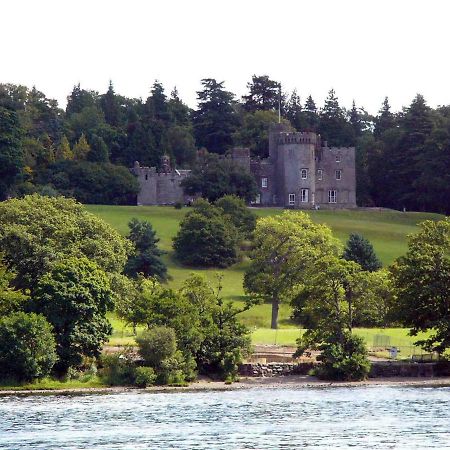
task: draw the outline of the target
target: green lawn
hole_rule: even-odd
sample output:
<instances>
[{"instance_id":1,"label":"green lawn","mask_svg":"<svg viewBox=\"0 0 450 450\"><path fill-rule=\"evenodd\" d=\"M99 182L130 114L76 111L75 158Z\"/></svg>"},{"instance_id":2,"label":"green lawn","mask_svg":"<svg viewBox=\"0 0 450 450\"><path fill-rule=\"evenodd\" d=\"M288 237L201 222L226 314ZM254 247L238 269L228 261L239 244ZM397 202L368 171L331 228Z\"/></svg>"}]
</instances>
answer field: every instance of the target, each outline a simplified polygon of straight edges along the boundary
<instances>
[{"instance_id":1,"label":"green lawn","mask_svg":"<svg viewBox=\"0 0 450 450\"><path fill-rule=\"evenodd\" d=\"M172 207L152 206L125 206L89 205L85 207L109 223L122 234L127 234L128 229L127 225L131 218L136 217L151 222L160 240L160 247L168 253L163 257L168 267L171 278L169 285L177 289L187 277L193 272L204 274L208 279L214 281L216 273L221 273L223 277L223 294L225 298L242 303L244 294L242 286L243 275L248 262L243 261L225 270L217 269L211 269L195 270L181 266L173 259L172 240L178 230L179 222L190 209L186 208L179 210ZM443 217L438 214L388 211L367 211L363 210L345 211L326 211L322 210L309 212L314 222L325 223L331 227L335 235L344 242L352 232L360 233L371 241L379 257L385 265L391 264L395 258L403 254L406 250L406 235L417 231L417 223L427 219L438 219ZM242 321L248 325L267 329L270 325L270 305L265 304L256 306L241 315ZM280 311L280 328L293 327L289 322L290 310L288 306L283 305ZM282 213L282 209L268 208L254 208L255 213L260 217Z\"/></svg>"},{"instance_id":2,"label":"green lawn","mask_svg":"<svg viewBox=\"0 0 450 450\"><path fill-rule=\"evenodd\" d=\"M159 246L167 252L164 259L168 266L171 279L168 284L175 288L179 287L185 278L192 272L201 273L213 281L215 273L223 274L223 293L226 298L231 299L239 306L243 301L242 277L248 262L241 262L225 270L208 269L202 270L194 270L180 266L173 258L171 246L172 238L176 234L180 221L188 209L177 210L170 207L90 206L86 208L101 217L123 234L128 233L127 223L133 217L147 220L152 223L161 241ZM311 211L310 215L314 221L329 225L337 237L345 242L351 232L361 233L372 242L383 264L387 265L406 251L406 235L417 231L417 223L427 219L438 219L443 217L437 214L415 213L405 213L390 211L361 211ZM289 321L290 309L288 305L282 305L280 309L280 330L270 330L270 304L262 304L254 307L241 315L241 320L252 329L252 340L254 344L263 344L294 345L301 332ZM397 346L405 356L421 351L412 345L415 339L409 336L406 329L365 329L356 329L356 333L364 337L370 348ZM135 341L131 330L111 314L110 319L113 325L114 331L110 341L110 345L132 345ZM261 208L253 210L260 217L282 213L280 209Z\"/></svg>"}]
</instances>

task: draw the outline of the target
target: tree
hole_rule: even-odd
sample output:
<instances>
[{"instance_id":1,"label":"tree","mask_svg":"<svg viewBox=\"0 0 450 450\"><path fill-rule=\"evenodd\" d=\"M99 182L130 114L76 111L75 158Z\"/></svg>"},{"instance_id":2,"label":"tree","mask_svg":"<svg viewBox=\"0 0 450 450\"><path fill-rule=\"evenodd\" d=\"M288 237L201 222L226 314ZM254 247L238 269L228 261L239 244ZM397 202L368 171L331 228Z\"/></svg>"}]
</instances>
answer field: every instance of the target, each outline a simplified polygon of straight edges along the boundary
<instances>
[{"instance_id":1,"label":"tree","mask_svg":"<svg viewBox=\"0 0 450 450\"><path fill-rule=\"evenodd\" d=\"M221 209L223 212L239 232L242 238L249 238L254 230L256 225L256 216L246 205L242 199L233 195L227 195L222 197L215 202L215 206Z\"/></svg>"},{"instance_id":2,"label":"tree","mask_svg":"<svg viewBox=\"0 0 450 450\"><path fill-rule=\"evenodd\" d=\"M268 111L258 110L254 112L244 114L242 124L234 135L234 142L239 145L250 148L251 154L263 158L268 157L269 139L269 129L272 124L278 122L278 115L273 111ZM288 121L282 118L282 124L290 125Z\"/></svg>"},{"instance_id":3,"label":"tree","mask_svg":"<svg viewBox=\"0 0 450 450\"><path fill-rule=\"evenodd\" d=\"M65 135L64 134L58 146L55 155L55 159L58 160L72 160L74 157L73 151L71 150L69 141Z\"/></svg>"},{"instance_id":4,"label":"tree","mask_svg":"<svg viewBox=\"0 0 450 450\"><path fill-rule=\"evenodd\" d=\"M296 90L294 88L288 101L285 108L286 112L286 116L294 128L298 131L305 131L305 123L303 119L302 108L301 102Z\"/></svg>"},{"instance_id":5,"label":"tree","mask_svg":"<svg viewBox=\"0 0 450 450\"><path fill-rule=\"evenodd\" d=\"M353 261L359 264L363 270L370 271L370 272L375 271L381 268L382 264L378 258L371 243L361 235L352 233L350 235L344 250L343 258L349 261Z\"/></svg>"},{"instance_id":6,"label":"tree","mask_svg":"<svg viewBox=\"0 0 450 450\"><path fill-rule=\"evenodd\" d=\"M173 240L173 244L176 258L182 263L189 266L208 267L227 267L236 262L237 258L237 233L235 227L231 222L224 220L224 217L219 210L213 209L211 215L207 216L196 210L189 212L181 222L179 231Z\"/></svg>"},{"instance_id":7,"label":"tree","mask_svg":"<svg viewBox=\"0 0 450 450\"><path fill-rule=\"evenodd\" d=\"M390 112L391 107L390 106L388 97L385 97L381 108L378 113L378 115L375 120L374 136L379 139L386 131L395 127L395 118L391 111Z\"/></svg>"},{"instance_id":8,"label":"tree","mask_svg":"<svg viewBox=\"0 0 450 450\"><path fill-rule=\"evenodd\" d=\"M109 152L107 146L102 138L94 134L91 139L90 149L86 156L86 159L92 162L98 162L103 163L109 161Z\"/></svg>"},{"instance_id":9,"label":"tree","mask_svg":"<svg viewBox=\"0 0 450 450\"><path fill-rule=\"evenodd\" d=\"M408 237L408 250L405 256L399 257L391 268L391 272L397 297L396 308L399 318L405 326L411 327L410 334L415 337L420 332L429 332L430 336L415 343L430 351L435 351L441 354L450 347L450 305L449 301L450 283L450 218L439 221L425 221L420 226L420 232Z\"/></svg>"},{"instance_id":10,"label":"tree","mask_svg":"<svg viewBox=\"0 0 450 450\"><path fill-rule=\"evenodd\" d=\"M197 92L198 96L198 108L194 113L194 131L197 147L204 147L210 152L224 154L231 146L233 142L232 136L236 129L238 124L238 119L233 107L234 103L234 95L230 92L226 91L223 86L224 82L218 82L214 79L202 79L203 90Z\"/></svg>"},{"instance_id":11,"label":"tree","mask_svg":"<svg viewBox=\"0 0 450 450\"><path fill-rule=\"evenodd\" d=\"M13 378L17 380L30 381L48 376L57 359L55 348L55 339L52 333L52 327L42 315L31 313L17 312L10 315L1 317L0 320L0 374L2 378Z\"/></svg>"},{"instance_id":12,"label":"tree","mask_svg":"<svg viewBox=\"0 0 450 450\"><path fill-rule=\"evenodd\" d=\"M162 262L161 257L164 253L157 246L159 240L156 236L156 233L150 223L146 221L140 221L134 217L128 224L130 231L128 238L134 244L135 250L134 255L130 256L124 271L131 276L136 277L139 273L146 277L156 277L160 280L165 280L167 277L167 266Z\"/></svg>"},{"instance_id":13,"label":"tree","mask_svg":"<svg viewBox=\"0 0 450 450\"><path fill-rule=\"evenodd\" d=\"M270 301L272 305L272 312L271 327L276 329L278 325L278 314L280 302L289 301L296 295L300 284L305 281L315 269L315 262L325 255L337 255L340 250L340 243L332 237L331 230L325 225L314 224L306 213L300 212L284 211L283 214L259 219L256 226L253 248L251 255L251 264L244 277L244 287L247 294L258 298L264 301Z\"/></svg>"},{"instance_id":14,"label":"tree","mask_svg":"<svg viewBox=\"0 0 450 450\"><path fill-rule=\"evenodd\" d=\"M15 111L0 106L0 200L7 198L8 192L23 168L23 152L21 144L22 131L20 126L18 117Z\"/></svg>"},{"instance_id":15,"label":"tree","mask_svg":"<svg viewBox=\"0 0 450 450\"><path fill-rule=\"evenodd\" d=\"M111 80L110 80L108 89L106 93L102 96L100 102L104 115L106 123L116 128L119 124L120 111L118 102L117 97L115 94L113 85Z\"/></svg>"},{"instance_id":16,"label":"tree","mask_svg":"<svg viewBox=\"0 0 450 450\"><path fill-rule=\"evenodd\" d=\"M317 374L325 378L334 379L357 380L364 379L368 374L370 367L364 342L361 338L351 335L357 313L361 313L366 307L364 300L364 291L356 287L365 286L364 280L365 274L356 262L340 259L335 256L327 256L318 260L315 271L304 284L303 307L307 312L309 318L308 329L297 342L298 346L296 356L302 355L307 349L320 350L321 354L318 360L322 363L318 369Z\"/></svg>"},{"instance_id":17,"label":"tree","mask_svg":"<svg viewBox=\"0 0 450 450\"><path fill-rule=\"evenodd\" d=\"M12 313L18 312L22 310L26 301L29 297L22 292L14 288L12 284L15 274L9 271L3 261L2 255L0 253L0 317L6 316Z\"/></svg>"},{"instance_id":18,"label":"tree","mask_svg":"<svg viewBox=\"0 0 450 450\"><path fill-rule=\"evenodd\" d=\"M247 83L247 87L249 90L249 94L242 97L245 110L249 112L254 112L258 110L273 111L278 111L279 103L281 100L281 84L272 80L266 75L259 76L253 75L251 82Z\"/></svg>"},{"instance_id":19,"label":"tree","mask_svg":"<svg viewBox=\"0 0 450 450\"><path fill-rule=\"evenodd\" d=\"M351 125L347 121L344 112L340 106L334 90L332 89L328 92L328 96L325 100L324 106L320 112L320 122L319 129L322 139L326 140L330 146L349 146L353 144L352 129Z\"/></svg>"},{"instance_id":20,"label":"tree","mask_svg":"<svg viewBox=\"0 0 450 450\"><path fill-rule=\"evenodd\" d=\"M249 202L254 200L257 194L257 189L255 180L248 170L233 161L229 159L223 159L213 154L206 154L194 167L188 177L181 181L181 185L186 193L193 196L198 195L212 202L226 195L235 195Z\"/></svg>"},{"instance_id":21,"label":"tree","mask_svg":"<svg viewBox=\"0 0 450 450\"><path fill-rule=\"evenodd\" d=\"M16 272L15 285L19 287L34 290L39 279L52 268L55 263L65 260L70 257L86 257L96 262L101 268L110 273L121 272L127 260L127 256L131 249L131 244L109 225L94 215L86 211L82 205L73 200L60 197L43 197L35 194L19 199L12 199L0 204L0 247L3 251L6 264Z\"/></svg>"},{"instance_id":22,"label":"tree","mask_svg":"<svg viewBox=\"0 0 450 450\"><path fill-rule=\"evenodd\" d=\"M108 163L97 163L86 161L60 161L47 167L47 169L41 172L37 178L41 185L50 185L57 189L60 194L69 197L74 197L79 201L86 204L135 204L137 195L139 191L139 184L137 178L125 167Z\"/></svg>"},{"instance_id":23,"label":"tree","mask_svg":"<svg viewBox=\"0 0 450 450\"><path fill-rule=\"evenodd\" d=\"M318 132L319 123L319 117L316 105L311 95L309 95L307 99L304 107L303 114L305 124L304 131Z\"/></svg>"},{"instance_id":24,"label":"tree","mask_svg":"<svg viewBox=\"0 0 450 450\"><path fill-rule=\"evenodd\" d=\"M80 137L74 146L73 149L74 158L78 160L83 160L87 159L87 157L91 150L91 148L87 141L85 136L83 132Z\"/></svg>"},{"instance_id":25,"label":"tree","mask_svg":"<svg viewBox=\"0 0 450 450\"><path fill-rule=\"evenodd\" d=\"M106 312L113 308L113 296L109 280L105 272L95 263L85 258L77 258L71 257L54 265L50 271L41 277L32 298L34 311L42 313L53 326L57 345L56 349L59 359L57 366L58 370L64 373L71 367L78 367L82 362L83 357L98 357L104 344L113 330L106 316Z\"/></svg>"}]
</instances>

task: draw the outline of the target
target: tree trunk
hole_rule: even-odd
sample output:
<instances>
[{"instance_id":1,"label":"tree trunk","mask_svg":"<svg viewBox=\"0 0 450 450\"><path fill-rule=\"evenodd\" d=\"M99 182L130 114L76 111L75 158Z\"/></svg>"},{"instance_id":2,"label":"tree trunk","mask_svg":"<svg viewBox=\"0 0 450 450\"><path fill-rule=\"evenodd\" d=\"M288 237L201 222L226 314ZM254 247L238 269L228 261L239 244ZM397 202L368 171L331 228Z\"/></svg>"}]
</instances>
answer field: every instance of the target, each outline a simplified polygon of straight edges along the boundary
<instances>
[{"instance_id":1,"label":"tree trunk","mask_svg":"<svg viewBox=\"0 0 450 450\"><path fill-rule=\"evenodd\" d=\"M277 329L278 327L278 320L279 306L279 302L278 298L273 298L272 301L272 309L271 328L273 329Z\"/></svg>"}]
</instances>

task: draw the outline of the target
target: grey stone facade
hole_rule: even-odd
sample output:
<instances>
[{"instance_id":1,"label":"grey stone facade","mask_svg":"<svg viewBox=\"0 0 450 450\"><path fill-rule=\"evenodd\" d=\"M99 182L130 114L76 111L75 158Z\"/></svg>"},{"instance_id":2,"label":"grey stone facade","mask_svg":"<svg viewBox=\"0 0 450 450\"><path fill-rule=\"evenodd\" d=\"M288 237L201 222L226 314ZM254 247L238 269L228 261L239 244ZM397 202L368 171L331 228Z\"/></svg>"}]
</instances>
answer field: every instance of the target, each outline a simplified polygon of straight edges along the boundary
<instances>
[{"instance_id":1,"label":"grey stone facade","mask_svg":"<svg viewBox=\"0 0 450 450\"><path fill-rule=\"evenodd\" d=\"M255 202L255 205L305 209L322 208L327 209L356 208L355 148L328 147L326 142L322 143L319 135L309 132L291 132L284 124L274 124L269 133L269 157L265 159L250 158L250 151L246 148L234 148L231 155L234 161L249 170L254 176L259 188L259 195ZM172 170L167 157L163 162L163 169L159 172L154 168L142 167L136 162L132 171L138 178L141 188L137 201L138 205L162 205L191 200L185 196L180 185L181 181L188 176L190 170Z\"/></svg>"},{"instance_id":2,"label":"grey stone facade","mask_svg":"<svg viewBox=\"0 0 450 450\"><path fill-rule=\"evenodd\" d=\"M303 209L322 208L332 209L337 208L356 208L355 148L351 147L328 147L326 142L322 143L319 135L309 132L291 132L284 124L275 124L269 132L269 159L249 159L248 168L255 177L259 188L260 194L255 203L264 206L274 206ZM244 161L243 151L239 148L239 162Z\"/></svg>"}]
</instances>

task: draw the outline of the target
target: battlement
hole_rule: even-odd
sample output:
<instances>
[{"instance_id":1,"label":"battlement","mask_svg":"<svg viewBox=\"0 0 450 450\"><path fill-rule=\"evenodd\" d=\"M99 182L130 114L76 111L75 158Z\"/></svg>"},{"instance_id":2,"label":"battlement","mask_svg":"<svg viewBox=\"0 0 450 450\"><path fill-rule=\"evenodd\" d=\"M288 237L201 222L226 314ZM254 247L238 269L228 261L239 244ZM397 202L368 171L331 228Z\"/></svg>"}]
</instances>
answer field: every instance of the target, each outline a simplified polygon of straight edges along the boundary
<instances>
[{"instance_id":1,"label":"battlement","mask_svg":"<svg viewBox=\"0 0 450 450\"><path fill-rule=\"evenodd\" d=\"M278 145L299 144L309 144L318 145L320 141L320 136L315 133L311 132L283 132L278 134L277 143Z\"/></svg>"}]
</instances>

